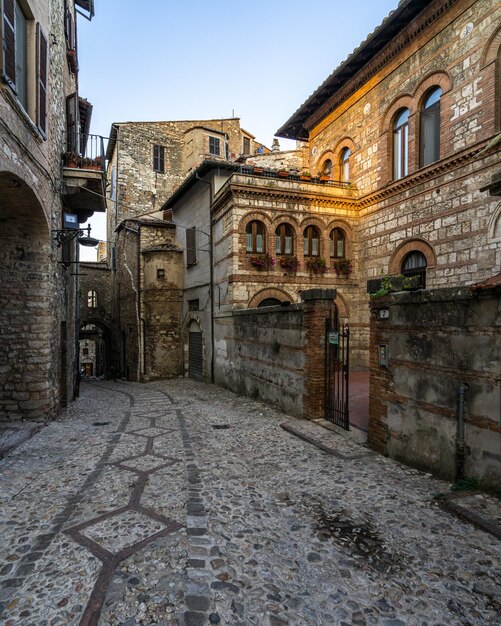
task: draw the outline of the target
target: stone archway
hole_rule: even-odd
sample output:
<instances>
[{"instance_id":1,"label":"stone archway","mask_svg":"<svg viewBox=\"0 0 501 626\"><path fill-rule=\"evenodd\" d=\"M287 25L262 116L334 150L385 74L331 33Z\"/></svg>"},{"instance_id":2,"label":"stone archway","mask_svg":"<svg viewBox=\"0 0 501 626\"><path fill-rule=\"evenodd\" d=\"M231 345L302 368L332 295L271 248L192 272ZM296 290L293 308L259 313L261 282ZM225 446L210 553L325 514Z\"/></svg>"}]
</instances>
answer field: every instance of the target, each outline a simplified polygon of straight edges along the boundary
<instances>
[{"instance_id":1,"label":"stone archway","mask_svg":"<svg viewBox=\"0 0 501 626\"><path fill-rule=\"evenodd\" d=\"M50 230L41 205L34 193L23 181L9 173L0 173L0 195L2 201L0 215L0 421L52 417L57 412L60 389L67 389L67 382L65 375L67 359L65 354L58 358L60 337L66 336L66 327L57 328L52 299L54 293L54 273L50 260L51 249ZM61 399L65 403L64 392Z\"/></svg>"}]
</instances>

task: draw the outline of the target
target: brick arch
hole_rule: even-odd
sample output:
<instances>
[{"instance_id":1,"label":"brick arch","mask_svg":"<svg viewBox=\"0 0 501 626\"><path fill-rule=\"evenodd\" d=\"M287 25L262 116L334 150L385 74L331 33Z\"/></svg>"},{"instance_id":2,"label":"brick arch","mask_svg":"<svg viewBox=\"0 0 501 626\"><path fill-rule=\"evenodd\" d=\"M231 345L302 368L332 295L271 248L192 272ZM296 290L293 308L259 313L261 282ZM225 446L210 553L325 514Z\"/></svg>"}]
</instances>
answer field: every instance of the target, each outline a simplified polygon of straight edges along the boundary
<instances>
[{"instance_id":1,"label":"brick arch","mask_svg":"<svg viewBox=\"0 0 501 626\"><path fill-rule=\"evenodd\" d=\"M310 216L305 217L299 224L300 233L301 237L303 232L307 226L314 225L319 228L321 232L324 232L326 227L324 220L314 216Z\"/></svg>"},{"instance_id":2,"label":"brick arch","mask_svg":"<svg viewBox=\"0 0 501 626\"><path fill-rule=\"evenodd\" d=\"M421 252L425 256L427 263L427 270L436 267L436 256L434 250L428 242L422 239L411 239L413 240L408 240L399 245L390 258L388 270L389 274L400 274L402 262L404 258L408 253L417 251Z\"/></svg>"},{"instance_id":3,"label":"brick arch","mask_svg":"<svg viewBox=\"0 0 501 626\"><path fill-rule=\"evenodd\" d=\"M356 150L355 144L351 137L346 136L337 143L335 148L333 152L334 153L333 162L333 176L335 180L341 180L340 165L340 160L341 152L346 148L350 148L350 156L353 160L353 156ZM352 167L354 162L351 159L350 168L350 177L351 179Z\"/></svg>"},{"instance_id":4,"label":"brick arch","mask_svg":"<svg viewBox=\"0 0 501 626\"><path fill-rule=\"evenodd\" d=\"M286 290L277 288L264 288L259 291L250 299L248 304L248 308L257 308L260 302L268 298L275 298L281 301L287 300L291 302L296 302L293 296L289 294Z\"/></svg>"},{"instance_id":5,"label":"brick arch","mask_svg":"<svg viewBox=\"0 0 501 626\"><path fill-rule=\"evenodd\" d=\"M340 294L338 289L336 289L336 297L333 302L336 306L338 310L339 316L342 318L349 319L349 307L346 300L342 294Z\"/></svg>"},{"instance_id":6,"label":"brick arch","mask_svg":"<svg viewBox=\"0 0 501 626\"><path fill-rule=\"evenodd\" d=\"M334 170L335 163L335 159L333 151L329 147L329 149L323 151L321 155L316 159L314 170L311 174L316 174L316 170L317 171L322 174L322 167L324 162L329 158L332 162L332 168L331 177Z\"/></svg>"},{"instance_id":7,"label":"brick arch","mask_svg":"<svg viewBox=\"0 0 501 626\"><path fill-rule=\"evenodd\" d=\"M246 214L241 218L239 226L239 230L245 233L245 230L248 223L252 221L262 221L268 231L272 226L272 221L268 215L264 212L260 211L254 211Z\"/></svg>"},{"instance_id":8,"label":"brick arch","mask_svg":"<svg viewBox=\"0 0 501 626\"><path fill-rule=\"evenodd\" d=\"M441 87L443 95L450 91L452 87L452 80L449 75L443 71L433 72L427 75L417 86L414 91L413 98L415 110L420 110L422 106L425 95L432 87Z\"/></svg>"},{"instance_id":9,"label":"brick arch","mask_svg":"<svg viewBox=\"0 0 501 626\"><path fill-rule=\"evenodd\" d=\"M488 229L488 241L491 243L497 243L501 242L501 202L497 207L492 216L489 222Z\"/></svg>"},{"instance_id":10,"label":"brick arch","mask_svg":"<svg viewBox=\"0 0 501 626\"><path fill-rule=\"evenodd\" d=\"M483 50L480 65L481 69L483 69L488 65L496 61L501 48L501 26L496 30L495 30L489 39Z\"/></svg>"},{"instance_id":11,"label":"brick arch","mask_svg":"<svg viewBox=\"0 0 501 626\"><path fill-rule=\"evenodd\" d=\"M413 115L415 111L413 99L410 93L404 93L395 98L391 104L390 104L382 118L380 126L380 137L392 129L394 120L398 111L405 108L409 109L409 116Z\"/></svg>"},{"instance_id":12,"label":"brick arch","mask_svg":"<svg viewBox=\"0 0 501 626\"><path fill-rule=\"evenodd\" d=\"M299 227L299 224L297 218L287 213L283 213L274 217L272 221L272 228L276 228L279 224L283 223L287 223L295 228Z\"/></svg>"},{"instance_id":13,"label":"brick arch","mask_svg":"<svg viewBox=\"0 0 501 626\"><path fill-rule=\"evenodd\" d=\"M329 223L327 227L326 234L327 240L330 240L330 235L333 229L338 228L344 231L346 236L345 243L345 258L351 258L352 252L353 238L353 234L351 226L347 222L337 219L339 220L333 220Z\"/></svg>"}]
</instances>

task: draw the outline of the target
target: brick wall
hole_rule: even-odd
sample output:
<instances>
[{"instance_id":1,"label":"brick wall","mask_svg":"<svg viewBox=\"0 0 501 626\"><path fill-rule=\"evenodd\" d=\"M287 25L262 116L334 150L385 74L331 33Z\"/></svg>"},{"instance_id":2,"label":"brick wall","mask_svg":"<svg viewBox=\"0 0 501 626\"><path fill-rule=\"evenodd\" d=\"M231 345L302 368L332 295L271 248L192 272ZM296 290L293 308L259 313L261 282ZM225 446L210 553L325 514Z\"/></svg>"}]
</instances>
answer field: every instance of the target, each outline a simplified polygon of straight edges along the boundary
<instances>
[{"instance_id":1,"label":"brick wall","mask_svg":"<svg viewBox=\"0 0 501 626\"><path fill-rule=\"evenodd\" d=\"M466 440L467 452L465 470L467 475L498 486L501 478L501 384L499 366L501 355L501 342L499 333L501 293L499 287L485 290L457 289L442 289L398 294L371 301L370 403L369 444L377 451L449 478L454 478L455 462L455 441L458 417L458 394L461 383L469 384L465 406ZM378 357L378 346L386 346L389 361L387 367L380 367ZM389 311L388 316L382 318L381 311Z\"/></svg>"}]
</instances>

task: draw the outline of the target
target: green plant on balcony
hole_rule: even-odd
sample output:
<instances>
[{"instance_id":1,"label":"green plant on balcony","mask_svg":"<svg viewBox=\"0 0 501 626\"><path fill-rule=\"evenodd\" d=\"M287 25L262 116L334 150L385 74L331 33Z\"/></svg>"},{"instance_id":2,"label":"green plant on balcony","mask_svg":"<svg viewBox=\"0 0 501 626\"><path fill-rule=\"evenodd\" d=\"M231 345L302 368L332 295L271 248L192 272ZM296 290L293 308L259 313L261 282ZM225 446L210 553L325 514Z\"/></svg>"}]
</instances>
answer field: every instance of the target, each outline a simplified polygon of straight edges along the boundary
<instances>
[{"instance_id":1,"label":"green plant on balcony","mask_svg":"<svg viewBox=\"0 0 501 626\"><path fill-rule=\"evenodd\" d=\"M261 271L265 270L269 270L275 263L275 261L273 257L267 253L257 255L253 256L250 259L251 264L259 270Z\"/></svg>"},{"instance_id":2,"label":"green plant on balcony","mask_svg":"<svg viewBox=\"0 0 501 626\"><path fill-rule=\"evenodd\" d=\"M299 265L297 257L292 255L286 255L279 258L279 262L280 266L286 270L286 274L296 274Z\"/></svg>"},{"instance_id":3,"label":"green plant on balcony","mask_svg":"<svg viewBox=\"0 0 501 626\"><path fill-rule=\"evenodd\" d=\"M351 261L348 259L339 259L333 262L333 267L337 275L337 276L342 275L346 277L350 275L353 270Z\"/></svg>"},{"instance_id":4,"label":"green plant on balcony","mask_svg":"<svg viewBox=\"0 0 501 626\"><path fill-rule=\"evenodd\" d=\"M385 275L381 280L381 286L377 291L370 293L370 298L373 299L386 296L390 293L402 291L411 291L419 288L421 280L420 276L411 276L405 277L400 274L396 275Z\"/></svg>"},{"instance_id":5,"label":"green plant on balcony","mask_svg":"<svg viewBox=\"0 0 501 626\"><path fill-rule=\"evenodd\" d=\"M64 153L64 166L67 167L73 168L77 168L79 164L81 159L79 154L73 151L68 151Z\"/></svg>"},{"instance_id":6,"label":"green plant on balcony","mask_svg":"<svg viewBox=\"0 0 501 626\"><path fill-rule=\"evenodd\" d=\"M306 259L306 266L310 273L321 274L325 273L327 270L327 265L325 259L318 257L310 257Z\"/></svg>"}]
</instances>

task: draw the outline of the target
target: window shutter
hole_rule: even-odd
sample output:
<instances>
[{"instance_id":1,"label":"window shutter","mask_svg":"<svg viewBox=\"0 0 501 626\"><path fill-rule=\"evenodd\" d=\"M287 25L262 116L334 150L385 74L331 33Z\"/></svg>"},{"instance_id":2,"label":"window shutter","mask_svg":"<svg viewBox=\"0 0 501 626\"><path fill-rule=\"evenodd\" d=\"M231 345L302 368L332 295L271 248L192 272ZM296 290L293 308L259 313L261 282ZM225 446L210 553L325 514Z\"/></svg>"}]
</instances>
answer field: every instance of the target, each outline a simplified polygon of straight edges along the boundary
<instances>
[{"instance_id":1,"label":"window shutter","mask_svg":"<svg viewBox=\"0 0 501 626\"><path fill-rule=\"evenodd\" d=\"M47 132L47 98L48 76L48 42L39 24L37 24L37 112L37 127L45 136Z\"/></svg>"},{"instance_id":2,"label":"window shutter","mask_svg":"<svg viewBox=\"0 0 501 626\"><path fill-rule=\"evenodd\" d=\"M186 230L186 235L187 257L187 265L188 267L196 263L196 228L194 227Z\"/></svg>"},{"instance_id":3,"label":"window shutter","mask_svg":"<svg viewBox=\"0 0 501 626\"><path fill-rule=\"evenodd\" d=\"M153 168L155 172L164 173L164 146L154 145L153 148Z\"/></svg>"},{"instance_id":4,"label":"window shutter","mask_svg":"<svg viewBox=\"0 0 501 626\"><path fill-rule=\"evenodd\" d=\"M8 83L12 88L16 89L16 67L15 48L16 44L15 39L15 5L14 0L3 0L3 13L2 17L3 23L3 74Z\"/></svg>"}]
</instances>

